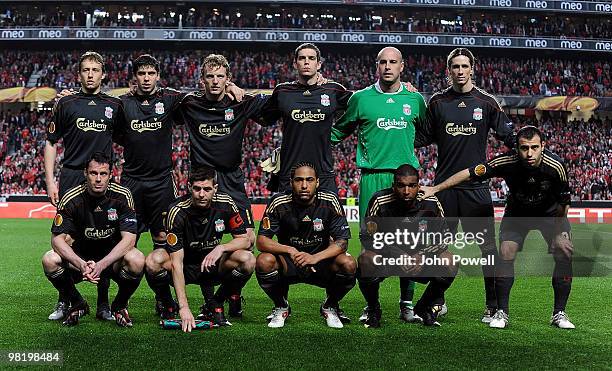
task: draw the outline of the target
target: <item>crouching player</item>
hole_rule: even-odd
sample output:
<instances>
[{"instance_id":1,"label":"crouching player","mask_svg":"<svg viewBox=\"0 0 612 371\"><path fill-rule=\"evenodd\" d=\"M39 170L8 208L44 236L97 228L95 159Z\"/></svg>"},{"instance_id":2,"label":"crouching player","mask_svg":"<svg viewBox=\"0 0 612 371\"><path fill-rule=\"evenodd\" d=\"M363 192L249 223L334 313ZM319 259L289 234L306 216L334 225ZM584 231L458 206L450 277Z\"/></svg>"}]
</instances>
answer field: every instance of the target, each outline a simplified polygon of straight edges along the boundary
<instances>
[{"instance_id":1,"label":"crouching player","mask_svg":"<svg viewBox=\"0 0 612 371\"><path fill-rule=\"evenodd\" d=\"M268 327L276 328L283 327L290 310L287 298L289 284L306 283L326 288L327 298L322 305L320 311L328 326L334 328L343 328L342 314L339 308L339 302L355 284L356 261L346 252L350 235L350 230L343 210L336 195L330 192L318 191L319 181L314 165L303 162L295 165L290 174L292 190L274 196L267 207L260 225L257 241L257 246L261 253L257 258L256 273L259 284L263 290L274 302L274 309L269 318ZM278 242L272 239L276 234Z\"/></svg>"},{"instance_id":2,"label":"crouching player","mask_svg":"<svg viewBox=\"0 0 612 371\"><path fill-rule=\"evenodd\" d=\"M111 306L111 311L117 324L123 327L131 327L133 323L127 311L128 301L139 285L144 267L144 255L134 247L136 238L137 224L132 197L128 189L117 184L110 183L111 171L111 160L104 152L94 152L88 161L84 170L86 182L67 191L58 204L58 210L52 225L52 249L43 256L42 263L45 274L49 280L60 293L63 324L69 326L77 325L81 317L89 313L89 306L74 285L84 280L96 284L101 280L111 278L119 285L119 291Z\"/></svg>"},{"instance_id":3,"label":"crouching player","mask_svg":"<svg viewBox=\"0 0 612 371\"><path fill-rule=\"evenodd\" d=\"M185 288L187 284L199 284L205 302L197 319L210 320L217 326L227 326L232 324L226 320L223 304L229 296L241 290L251 276L255 266L255 257L249 250L250 244L246 234L245 224L234 201L229 195L217 192L218 187L215 170L209 167L204 166L192 169L189 178L190 193L178 199L170 208L167 219L166 249L156 249L147 256L146 269L149 284L167 309L175 305L168 285L173 284L176 294L183 331L188 332L195 328L195 319L189 307ZM225 232L232 234L232 240L226 243L220 243ZM221 285L214 294L214 285Z\"/></svg>"},{"instance_id":4,"label":"crouching player","mask_svg":"<svg viewBox=\"0 0 612 371\"><path fill-rule=\"evenodd\" d=\"M400 275L421 283L429 283L414 309L414 314L409 322L422 321L426 326L440 325L436 318L442 309L443 295L453 282L457 269L452 263L452 255L441 242L441 240L422 243L412 247L395 245L379 246L373 242L382 234L405 230L416 233L420 231L439 232L443 234L447 229L442 208L436 197L423 199L417 197L419 190L419 173L412 165L404 164L395 169L392 187L376 192L370 200L366 213L365 226L360 235L363 249L359 259L359 286L367 305L360 319L366 327L380 327L381 311L379 300L379 288L384 276ZM404 257L398 265L390 266L382 257L391 258L395 261ZM424 258L436 257L437 265L423 264ZM401 314L400 319L407 320Z\"/></svg>"},{"instance_id":5,"label":"crouching player","mask_svg":"<svg viewBox=\"0 0 612 371\"><path fill-rule=\"evenodd\" d=\"M570 203L570 192L566 169L558 156L546 149L542 131L533 126L525 126L516 133L516 149L498 156L487 162L462 170L436 186L426 188L426 194L433 194L452 187L470 179L483 180L498 177L505 179L510 191L500 229L500 258L496 265L496 279L495 284L498 308L489 325L493 328L505 328L508 324L509 297L514 280L514 262L517 252L522 250L526 235L532 230L539 230L547 242L555 262L552 280L554 295L554 305L550 323L554 326L565 329L574 329L575 325L569 319L564 311L570 294L573 274L572 263L573 246L570 235L571 231L567 215Z\"/></svg>"}]
</instances>

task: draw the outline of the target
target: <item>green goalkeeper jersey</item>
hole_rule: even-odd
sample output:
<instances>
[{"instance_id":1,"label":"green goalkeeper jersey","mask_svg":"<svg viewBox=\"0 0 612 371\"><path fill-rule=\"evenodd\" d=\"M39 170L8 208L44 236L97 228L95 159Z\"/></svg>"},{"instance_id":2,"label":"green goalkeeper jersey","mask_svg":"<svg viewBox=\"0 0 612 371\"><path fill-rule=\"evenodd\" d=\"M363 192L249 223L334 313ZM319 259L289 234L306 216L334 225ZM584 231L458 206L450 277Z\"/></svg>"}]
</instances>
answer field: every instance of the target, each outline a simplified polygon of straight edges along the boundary
<instances>
[{"instance_id":1,"label":"green goalkeeper jersey","mask_svg":"<svg viewBox=\"0 0 612 371\"><path fill-rule=\"evenodd\" d=\"M398 92L392 93L383 93L378 83L354 93L349 100L346 112L332 128L331 137L332 144L338 144L358 128L357 165L361 169L394 170L402 164L409 164L418 169L420 165L414 153L415 127L421 125L420 121L425 120L426 106L423 97L417 92L408 92L402 84Z\"/></svg>"}]
</instances>

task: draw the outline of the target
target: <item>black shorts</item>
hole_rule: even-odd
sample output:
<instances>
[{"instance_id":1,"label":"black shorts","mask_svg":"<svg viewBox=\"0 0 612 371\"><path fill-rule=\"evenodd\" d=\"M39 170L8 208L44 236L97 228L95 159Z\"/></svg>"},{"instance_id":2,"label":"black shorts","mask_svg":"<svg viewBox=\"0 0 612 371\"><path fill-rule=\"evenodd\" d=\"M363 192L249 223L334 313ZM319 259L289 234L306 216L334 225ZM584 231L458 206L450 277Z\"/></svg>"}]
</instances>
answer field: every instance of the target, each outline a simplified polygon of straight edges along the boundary
<instances>
[{"instance_id":1,"label":"black shorts","mask_svg":"<svg viewBox=\"0 0 612 371\"><path fill-rule=\"evenodd\" d=\"M121 179L121 184L131 190L134 203L138 224L138 234L144 233L148 228L153 236L165 231L164 220L169 206L177 197L175 185L171 174L159 180L144 181L133 178L127 175L123 175Z\"/></svg>"},{"instance_id":2,"label":"black shorts","mask_svg":"<svg viewBox=\"0 0 612 371\"><path fill-rule=\"evenodd\" d=\"M447 224L452 233L456 233L458 226L460 220L461 222L463 231L473 233L484 232L483 238L484 240L483 246L490 246L495 249L495 232L494 209L489 189L448 189L440 192L436 195L442 205Z\"/></svg>"},{"instance_id":3,"label":"black shorts","mask_svg":"<svg viewBox=\"0 0 612 371\"><path fill-rule=\"evenodd\" d=\"M282 259L286 264L287 269L283 273L283 277L287 280L289 284L305 283L325 288L330 284L336 273L331 271L331 266L335 258L324 259L312 267L316 270L314 272L309 268L305 269L297 267L292 260L289 255L282 254L277 256L277 259ZM279 261L279 265L283 268L283 263Z\"/></svg>"},{"instance_id":4,"label":"black shorts","mask_svg":"<svg viewBox=\"0 0 612 371\"><path fill-rule=\"evenodd\" d=\"M188 284L209 284L216 285L220 284L221 280L221 276L218 271L218 266L214 267L211 272L201 271L201 265L197 264L187 264L183 266L183 272L186 286Z\"/></svg>"},{"instance_id":5,"label":"black shorts","mask_svg":"<svg viewBox=\"0 0 612 371\"><path fill-rule=\"evenodd\" d=\"M241 169L235 169L237 170L224 172L222 171L217 171L217 175L218 191L229 194L237 205L240 215L244 221L246 228L254 228L253 214L252 213L250 199L247 197L244 185L245 181L244 175Z\"/></svg>"},{"instance_id":6,"label":"black shorts","mask_svg":"<svg viewBox=\"0 0 612 371\"><path fill-rule=\"evenodd\" d=\"M337 195L338 194L338 190L335 179L335 176L324 176L319 178L319 185L318 190L324 190L333 193ZM279 180L279 187L278 191L283 192L292 190L290 178L288 177L281 177Z\"/></svg>"},{"instance_id":7,"label":"black shorts","mask_svg":"<svg viewBox=\"0 0 612 371\"><path fill-rule=\"evenodd\" d=\"M85 181L84 169L75 169L64 167L61 170L59 180L59 194L60 200L65 195L67 191L81 184Z\"/></svg>"},{"instance_id":8,"label":"black shorts","mask_svg":"<svg viewBox=\"0 0 612 371\"><path fill-rule=\"evenodd\" d=\"M557 223L561 223L561 227L560 231L567 233L568 237L571 238L571 227L567 218L549 217L544 216L540 217L513 217L511 212L506 211L501 223L499 240L501 244L504 241L511 241L516 242L521 250L523 249L524 241L530 230L539 230L541 234L548 244L548 252L551 253L553 248L552 244L558 232Z\"/></svg>"},{"instance_id":9,"label":"black shorts","mask_svg":"<svg viewBox=\"0 0 612 371\"><path fill-rule=\"evenodd\" d=\"M62 266L69 274L75 284L83 281L83 277L82 273L75 267L70 264L66 261L62 261ZM113 264L112 264L104 270L103 270L100 276L101 280L108 278L111 279L118 283L120 279L119 272L115 272L113 269Z\"/></svg>"}]
</instances>

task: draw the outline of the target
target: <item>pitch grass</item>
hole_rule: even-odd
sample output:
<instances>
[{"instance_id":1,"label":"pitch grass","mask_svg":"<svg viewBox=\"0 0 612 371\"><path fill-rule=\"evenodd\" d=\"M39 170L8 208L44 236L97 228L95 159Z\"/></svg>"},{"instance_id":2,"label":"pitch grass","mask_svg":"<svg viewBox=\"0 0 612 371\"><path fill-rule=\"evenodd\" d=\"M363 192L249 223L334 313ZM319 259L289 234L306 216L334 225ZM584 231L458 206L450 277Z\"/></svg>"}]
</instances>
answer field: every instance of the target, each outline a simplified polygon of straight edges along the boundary
<instances>
[{"instance_id":1,"label":"pitch grass","mask_svg":"<svg viewBox=\"0 0 612 371\"><path fill-rule=\"evenodd\" d=\"M304 285L291 286L290 295L293 313L283 329L268 329L264 318L273 306L252 277L243 293L246 299L244 319L233 321L234 327L188 334L160 329L153 313L153 295L144 280L130 303L130 312L135 322L135 328L125 329L96 320L93 315L85 317L77 328L67 328L46 319L58 295L42 274L40 258L49 247L49 220L0 220L0 315L1 319L0 350L63 350L65 368L110 369L367 369L587 369L610 369L612 364L612 277L575 278L568 311L577 327L575 331L566 331L548 326L553 297L549 278L539 277L518 278L512 294L511 326L505 330L490 329L479 321L483 305L482 278L464 276L457 279L447 294L449 313L441 328L426 328L420 325L399 323L398 317L398 279L387 279L381 287L383 316L382 329L366 329L356 321L364 304L359 290L355 287L341 304L354 322L341 330L328 329L319 315L319 307L324 295L324 290ZM190 286L188 292L192 309L196 312L200 303L199 288ZM78 286L90 303L95 304L95 287L84 283ZM143 236L141 249L146 253L152 248L147 236ZM356 254L359 248L354 239L350 251ZM113 284L111 296L117 291ZM419 284L417 296L423 291Z\"/></svg>"}]
</instances>

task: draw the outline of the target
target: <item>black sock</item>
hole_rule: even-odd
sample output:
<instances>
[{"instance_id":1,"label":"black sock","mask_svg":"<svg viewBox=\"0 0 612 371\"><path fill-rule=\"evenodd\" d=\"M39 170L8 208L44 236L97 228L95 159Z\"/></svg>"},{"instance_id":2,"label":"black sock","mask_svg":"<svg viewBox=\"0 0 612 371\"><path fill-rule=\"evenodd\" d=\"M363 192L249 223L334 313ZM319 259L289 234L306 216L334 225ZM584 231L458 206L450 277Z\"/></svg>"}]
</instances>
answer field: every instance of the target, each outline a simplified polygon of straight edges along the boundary
<instances>
[{"instance_id":1,"label":"black sock","mask_svg":"<svg viewBox=\"0 0 612 371\"><path fill-rule=\"evenodd\" d=\"M493 265L482 265L482 271L483 273L486 303L487 308L493 309L497 308L497 298L495 284L496 284L495 273L495 264ZM492 256L493 262L496 263L500 258L494 245L492 249L482 251L482 257L485 258Z\"/></svg>"},{"instance_id":2,"label":"black sock","mask_svg":"<svg viewBox=\"0 0 612 371\"><path fill-rule=\"evenodd\" d=\"M59 292L59 297L63 300L73 305L80 303L84 300L83 298L76 288L73 280L69 273L65 269L60 267L57 271L50 273L45 273L46 277Z\"/></svg>"},{"instance_id":3,"label":"black sock","mask_svg":"<svg viewBox=\"0 0 612 371\"><path fill-rule=\"evenodd\" d=\"M502 309L507 315L509 312L509 302L510 292L514 282L514 260L504 260L500 258L496 266L496 282L495 284L497 300L497 309Z\"/></svg>"},{"instance_id":4,"label":"black sock","mask_svg":"<svg viewBox=\"0 0 612 371\"><path fill-rule=\"evenodd\" d=\"M222 303L226 301L230 296L235 295L240 296L241 291L248 281L252 275L252 273L246 274L235 268L229 272L228 271L222 279L222 282L215 295L216 302Z\"/></svg>"},{"instance_id":5,"label":"black sock","mask_svg":"<svg viewBox=\"0 0 612 371\"><path fill-rule=\"evenodd\" d=\"M379 291L381 279L376 277L360 277L358 280L360 290L366 301L367 306L371 309L380 307L379 298Z\"/></svg>"},{"instance_id":6,"label":"black sock","mask_svg":"<svg viewBox=\"0 0 612 371\"><path fill-rule=\"evenodd\" d=\"M161 269L160 271L153 273L146 272L145 276L148 284L150 288L154 291L156 300L161 301L165 305L169 305L173 300L170 287L171 282L172 278L169 272L165 269Z\"/></svg>"},{"instance_id":7,"label":"black sock","mask_svg":"<svg viewBox=\"0 0 612 371\"><path fill-rule=\"evenodd\" d=\"M415 282L410 279L411 278L405 277L399 277L400 283L400 301L403 302L410 302L413 300L414 294Z\"/></svg>"},{"instance_id":8,"label":"black sock","mask_svg":"<svg viewBox=\"0 0 612 371\"><path fill-rule=\"evenodd\" d=\"M554 292L554 309L553 314L564 311L571 291L572 277L573 273L572 268L572 258L562 257L560 258L555 258L555 265L552 280L552 284Z\"/></svg>"},{"instance_id":9,"label":"black sock","mask_svg":"<svg viewBox=\"0 0 612 371\"><path fill-rule=\"evenodd\" d=\"M109 301L110 276L110 275L106 274L103 272L97 285L97 306L98 308L104 305L108 305Z\"/></svg>"},{"instance_id":10,"label":"black sock","mask_svg":"<svg viewBox=\"0 0 612 371\"><path fill-rule=\"evenodd\" d=\"M206 283L201 283L200 286L201 292L205 302L205 304L208 309L208 310L213 311L217 308L222 305L222 303L218 303L214 295L214 285Z\"/></svg>"},{"instance_id":11,"label":"black sock","mask_svg":"<svg viewBox=\"0 0 612 371\"><path fill-rule=\"evenodd\" d=\"M439 302L439 298L443 297L445 292L451 285L454 280L454 277L437 277L431 278L426 288L418 302L416 306L423 307L430 307Z\"/></svg>"},{"instance_id":12,"label":"black sock","mask_svg":"<svg viewBox=\"0 0 612 371\"><path fill-rule=\"evenodd\" d=\"M119 287L118 292L111 306L112 312L126 308L128 304L129 299L137 289L141 281L142 277L142 273L138 274L134 274L128 271L124 268L121 268L117 282Z\"/></svg>"},{"instance_id":13,"label":"black sock","mask_svg":"<svg viewBox=\"0 0 612 371\"><path fill-rule=\"evenodd\" d=\"M283 295L288 289L288 285L285 280L283 280L280 273L277 269L271 272L265 273L256 272L256 276L259 284L262 289L270 298L274 303L274 307L287 307L288 304L285 297Z\"/></svg>"},{"instance_id":14,"label":"black sock","mask_svg":"<svg viewBox=\"0 0 612 371\"><path fill-rule=\"evenodd\" d=\"M355 285L355 275L346 273L337 272L332 280L326 289L327 294L327 298L324 304L325 307L338 307L340 301Z\"/></svg>"}]
</instances>

